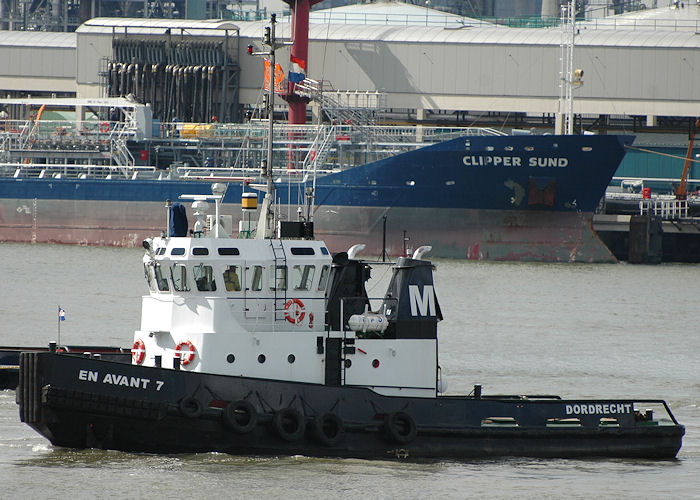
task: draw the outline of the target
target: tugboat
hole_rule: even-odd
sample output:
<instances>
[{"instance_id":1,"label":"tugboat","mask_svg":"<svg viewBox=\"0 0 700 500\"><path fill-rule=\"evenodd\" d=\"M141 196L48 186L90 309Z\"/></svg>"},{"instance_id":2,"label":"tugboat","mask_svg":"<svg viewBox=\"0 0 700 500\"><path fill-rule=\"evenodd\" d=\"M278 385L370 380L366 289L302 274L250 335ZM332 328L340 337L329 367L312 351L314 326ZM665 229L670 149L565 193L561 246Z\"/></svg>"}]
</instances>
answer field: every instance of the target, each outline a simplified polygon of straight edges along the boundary
<instances>
[{"instance_id":1,"label":"tugboat","mask_svg":"<svg viewBox=\"0 0 700 500\"><path fill-rule=\"evenodd\" d=\"M332 256L324 243L313 239L312 190L305 215L297 221L279 221L274 208L274 188L269 161L265 167L268 180L257 223L245 213L236 239L229 236L221 224L220 205L226 187L215 183L212 196L181 196L192 200L196 221L189 236L181 204L169 204L167 234L144 241L143 269L149 292L143 297L141 325L134 335L131 365L88 356L78 357L50 351L21 353L17 398L21 419L57 446L77 448L95 447L133 452L164 453L220 452L241 455L293 455L379 459L460 459L497 456L673 458L680 449L685 430L663 400L565 400L557 396L485 395L478 385L470 395L445 395L438 358L437 327L442 315L433 280L434 265L425 258L431 247L420 247L411 255L398 258L385 295L373 301L364 287L371 274L371 264L356 257L360 246ZM242 206L249 214L257 209L258 195L244 192ZM207 201L215 201L216 215L206 218ZM274 22L269 37L274 68Z\"/></svg>"},{"instance_id":2,"label":"tugboat","mask_svg":"<svg viewBox=\"0 0 700 500\"><path fill-rule=\"evenodd\" d=\"M21 419L58 446L78 448L93 447L148 453L219 452L247 455L302 455L364 458L449 459L510 455L544 457L623 457L672 458L680 448L684 431L664 401L620 399L608 400L565 400L555 396L495 396L482 394L479 385L471 395L443 395L438 357L437 325L442 316L433 281L433 264L425 259L426 247L396 261L388 288L375 311L364 287L372 266L356 257L357 248L331 256L323 242L311 239L312 222L279 223L277 238L245 238L261 229L242 225L239 238L213 237L218 228L202 237L168 235L145 241L144 270L149 292L143 297L141 325L134 335L131 364L53 352L22 352L18 396ZM265 233L266 210L263 206L260 226ZM257 198L246 198L243 205L254 206ZM198 200L198 217L202 218L202 200ZM222 194L214 194L217 205Z\"/></svg>"}]
</instances>

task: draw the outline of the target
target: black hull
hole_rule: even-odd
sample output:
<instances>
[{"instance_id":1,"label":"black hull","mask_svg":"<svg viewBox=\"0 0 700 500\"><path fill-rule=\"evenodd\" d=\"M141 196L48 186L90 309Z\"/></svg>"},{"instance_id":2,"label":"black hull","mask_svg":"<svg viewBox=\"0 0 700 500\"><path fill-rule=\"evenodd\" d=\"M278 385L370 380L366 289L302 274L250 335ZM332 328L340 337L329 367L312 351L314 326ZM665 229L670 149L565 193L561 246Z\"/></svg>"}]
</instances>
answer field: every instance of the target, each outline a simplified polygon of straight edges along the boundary
<instances>
[{"instance_id":1,"label":"black hull","mask_svg":"<svg viewBox=\"0 0 700 500\"><path fill-rule=\"evenodd\" d=\"M8 389L13 390L17 388L19 379L19 360L21 352L39 352L48 351L49 347L16 347L0 346L0 390ZM125 348L101 346L62 346L57 349L63 352L82 356L86 351L94 355L99 355L103 360L117 361L125 363L131 363L131 353L129 348Z\"/></svg>"},{"instance_id":2,"label":"black hull","mask_svg":"<svg viewBox=\"0 0 700 500\"><path fill-rule=\"evenodd\" d=\"M241 455L294 455L388 459L460 459L503 456L555 457L627 457L660 459L676 457L685 429L671 416L666 426L637 420L631 400L599 401L577 401L546 397L524 399L512 397L447 397L429 398L385 397L363 388L338 387L202 374L136 366L48 353L23 353L21 359L18 398L21 419L58 446L77 448L95 447L134 452L165 453L218 452ZM547 419L571 417L566 410L586 405L623 410L614 416L620 426L600 427L600 415L578 415L580 427L546 427ZM253 409L254 417L232 424L224 407L231 402L239 402L239 409ZM512 417L517 426L483 427L483 419ZM132 387L117 385L126 375Z\"/></svg>"}]
</instances>

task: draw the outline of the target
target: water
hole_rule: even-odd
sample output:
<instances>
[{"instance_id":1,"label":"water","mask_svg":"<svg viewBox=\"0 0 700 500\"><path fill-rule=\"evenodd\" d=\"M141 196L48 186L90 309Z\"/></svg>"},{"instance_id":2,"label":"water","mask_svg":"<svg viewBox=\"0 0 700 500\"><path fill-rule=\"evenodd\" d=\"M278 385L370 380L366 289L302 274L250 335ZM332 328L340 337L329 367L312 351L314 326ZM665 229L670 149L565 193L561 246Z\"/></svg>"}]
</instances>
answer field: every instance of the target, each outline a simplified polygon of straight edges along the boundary
<instances>
[{"instance_id":1,"label":"water","mask_svg":"<svg viewBox=\"0 0 700 500\"><path fill-rule=\"evenodd\" d=\"M291 497L398 498L700 498L700 337L697 333L696 306L700 291L700 265L569 265L481 263L439 260L435 286L445 319L440 325L440 362L451 393L467 393L475 383L484 385L484 393L560 394L565 397L626 397L666 399L687 433L677 461L504 459L463 462L405 463L287 457L272 458L236 457L218 454L155 456L96 450L57 449L20 421L13 391L0 391L0 471L4 498L194 498L225 494L229 498ZM0 244L4 274L0 291L1 345L44 345L57 338L57 305L65 308L68 319L61 324L61 343L131 346L133 330L139 327L140 297L145 291L140 250L42 245ZM386 278L384 269L374 268L376 278ZM370 295L381 295L382 287L371 288Z\"/></svg>"}]
</instances>

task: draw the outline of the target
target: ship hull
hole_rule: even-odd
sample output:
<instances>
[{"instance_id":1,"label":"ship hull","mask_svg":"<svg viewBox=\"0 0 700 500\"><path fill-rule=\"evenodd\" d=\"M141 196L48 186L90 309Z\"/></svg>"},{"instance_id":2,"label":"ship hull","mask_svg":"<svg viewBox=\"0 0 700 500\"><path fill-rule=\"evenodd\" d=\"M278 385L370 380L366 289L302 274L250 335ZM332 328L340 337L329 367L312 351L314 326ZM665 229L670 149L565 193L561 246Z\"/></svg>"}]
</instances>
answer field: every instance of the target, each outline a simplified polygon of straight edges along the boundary
<instances>
[{"instance_id":1,"label":"ship hull","mask_svg":"<svg viewBox=\"0 0 700 500\"><path fill-rule=\"evenodd\" d=\"M315 183L314 216L316 234L322 236L334 251L359 242L367 244L367 253L379 255L385 247L390 256L404 252L404 237L409 238L407 246L431 245L435 257L566 262L615 262L615 258L595 234L591 223L592 215L633 137L623 136L480 136L455 139L347 169L320 175ZM0 239L7 241L70 243L92 245L138 246L143 239L165 229L165 199L176 201L181 194L210 194L208 183L178 180L34 178L0 178ZM304 190L311 187L311 180L292 177L288 183L279 182L276 192L281 215L295 219L298 205L305 205ZM230 183L224 202L236 228L240 217L241 184Z\"/></svg>"},{"instance_id":2,"label":"ship hull","mask_svg":"<svg viewBox=\"0 0 700 500\"><path fill-rule=\"evenodd\" d=\"M615 258L592 228L592 214L571 212L554 213L545 211L510 210L450 209L323 205L315 212L315 234L326 242L332 251L342 251L359 242L366 243L366 255L381 255L384 245L389 256L403 255L405 236L407 250L426 244L432 245L434 255L446 258L489 260L565 262L616 262ZM54 200L0 199L0 241L12 242L53 243L126 247L140 247L143 240L165 230L165 214L163 203L131 201ZM240 205L232 207L227 205L223 213L240 214ZM386 232L383 224L386 215Z\"/></svg>"},{"instance_id":3,"label":"ship hull","mask_svg":"<svg viewBox=\"0 0 700 500\"><path fill-rule=\"evenodd\" d=\"M503 456L560 457L611 457L674 458L681 445L684 427L668 420L667 425L651 425L636 420L633 400L586 401L564 400L553 397L449 397L419 398L382 396L366 388L319 385L206 374L160 368L144 367L50 353L23 353L20 362L20 383L17 396L21 419L58 446L78 448L96 447L134 452L165 453L218 452L242 455L295 455L345 457L373 459L456 459ZM253 418L232 424L225 407L232 404ZM571 417L575 412L579 426L546 427L547 420ZM601 417L613 417L618 425L607 427L600 426ZM491 425L504 417L512 417L502 425ZM592 410L582 414L583 406Z\"/></svg>"}]
</instances>

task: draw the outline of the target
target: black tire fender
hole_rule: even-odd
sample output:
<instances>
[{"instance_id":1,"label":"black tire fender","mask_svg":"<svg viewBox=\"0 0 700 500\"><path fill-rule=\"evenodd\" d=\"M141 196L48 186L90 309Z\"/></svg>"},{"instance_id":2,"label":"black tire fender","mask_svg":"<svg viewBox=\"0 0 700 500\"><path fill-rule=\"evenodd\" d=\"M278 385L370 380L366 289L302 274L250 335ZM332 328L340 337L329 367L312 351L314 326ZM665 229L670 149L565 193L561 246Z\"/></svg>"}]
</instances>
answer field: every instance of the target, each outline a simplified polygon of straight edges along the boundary
<instances>
[{"instance_id":1,"label":"black tire fender","mask_svg":"<svg viewBox=\"0 0 700 500\"><path fill-rule=\"evenodd\" d=\"M415 422L410 415L401 411L390 413L385 417L385 429L389 437L394 441L400 444L408 444L416 438L417 434L417 430Z\"/></svg>"},{"instance_id":2,"label":"black tire fender","mask_svg":"<svg viewBox=\"0 0 700 500\"><path fill-rule=\"evenodd\" d=\"M327 446L332 446L338 443L343 436L345 430L342 419L337 415L333 413L323 413L315 417L313 431L315 436L318 441Z\"/></svg>"},{"instance_id":3,"label":"black tire fender","mask_svg":"<svg viewBox=\"0 0 700 500\"><path fill-rule=\"evenodd\" d=\"M257 426L258 415L254 407L249 401L243 400L239 400L228 404L222 411L222 419L224 424L235 432L240 434L244 434L252 431Z\"/></svg>"},{"instance_id":4,"label":"black tire fender","mask_svg":"<svg viewBox=\"0 0 700 500\"><path fill-rule=\"evenodd\" d=\"M275 412L273 419L273 427L277 433L283 440L291 442L299 440L303 435L305 431L305 421L303 415L297 410L293 408L285 408Z\"/></svg>"},{"instance_id":5,"label":"black tire fender","mask_svg":"<svg viewBox=\"0 0 700 500\"><path fill-rule=\"evenodd\" d=\"M180 411L186 418L197 418L201 416L202 412L202 405L200 401L192 396L189 396L184 398L180 401L179 406Z\"/></svg>"}]
</instances>

